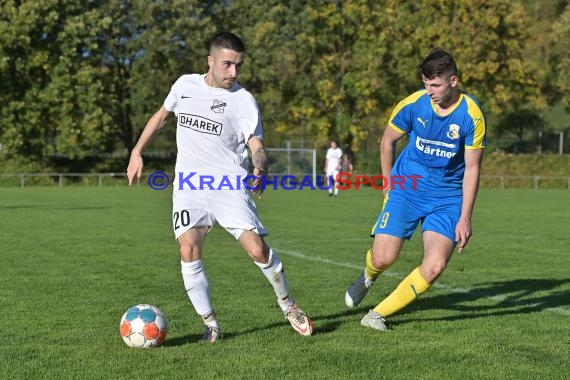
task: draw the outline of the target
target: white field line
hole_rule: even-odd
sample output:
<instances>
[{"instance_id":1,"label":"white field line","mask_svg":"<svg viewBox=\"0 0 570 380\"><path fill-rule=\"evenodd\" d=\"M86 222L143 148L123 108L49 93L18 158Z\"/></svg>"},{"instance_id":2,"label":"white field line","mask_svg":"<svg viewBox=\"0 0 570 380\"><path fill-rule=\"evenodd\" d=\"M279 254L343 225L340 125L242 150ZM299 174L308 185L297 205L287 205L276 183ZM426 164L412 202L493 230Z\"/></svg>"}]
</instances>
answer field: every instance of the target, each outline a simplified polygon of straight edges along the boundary
<instances>
[{"instance_id":1,"label":"white field line","mask_svg":"<svg viewBox=\"0 0 570 380\"><path fill-rule=\"evenodd\" d=\"M317 256L308 256L298 251L280 249L276 249L278 253L299 258L303 260L312 261L334 266L360 270L362 270L364 266L348 263L335 261L325 258ZM493 294L486 292L475 292L476 295L498 302L505 302L515 306L530 307L535 307L540 305L536 303L532 304L513 301L507 296ZM452 293L465 293L472 292L474 289L452 287L436 282L433 286ZM570 316L570 310L560 307L555 307L551 308L545 308L545 310L558 314L566 316ZM404 274L390 271L382 274L383 276L403 278Z\"/></svg>"}]
</instances>

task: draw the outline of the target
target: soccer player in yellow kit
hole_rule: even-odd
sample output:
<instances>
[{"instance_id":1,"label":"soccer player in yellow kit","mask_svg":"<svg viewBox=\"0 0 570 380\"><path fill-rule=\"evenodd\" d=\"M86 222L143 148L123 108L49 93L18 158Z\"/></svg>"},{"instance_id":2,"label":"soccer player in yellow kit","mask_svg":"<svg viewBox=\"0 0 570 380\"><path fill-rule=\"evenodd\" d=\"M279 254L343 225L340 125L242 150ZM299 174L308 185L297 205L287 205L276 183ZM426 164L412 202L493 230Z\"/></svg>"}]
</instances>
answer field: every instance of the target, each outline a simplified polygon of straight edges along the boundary
<instances>
[{"instance_id":1,"label":"soccer player in yellow kit","mask_svg":"<svg viewBox=\"0 0 570 380\"><path fill-rule=\"evenodd\" d=\"M372 248L367 252L364 270L345 293L345 302L348 307L355 307L360 303L379 275L393 264L399 256L405 240L409 240L420 222L423 246L423 261L388 296L362 318L361 325L385 332L387 328L385 318L401 310L430 288L445 269L456 245L461 253L471 237L471 218L478 189L483 150L486 144L486 121L478 101L472 96L460 90L457 66L450 53L442 50L433 50L421 63L422 78L425 88L412 94L401 101L394 110L386 127L380 146L380 156L383 176L388 179L383 208L371 232L374 238ZM395 161L395 143L405 135L409 135L409 142ZM416 181L401 181L412 178Z\"/></svg>"}]
</instances>

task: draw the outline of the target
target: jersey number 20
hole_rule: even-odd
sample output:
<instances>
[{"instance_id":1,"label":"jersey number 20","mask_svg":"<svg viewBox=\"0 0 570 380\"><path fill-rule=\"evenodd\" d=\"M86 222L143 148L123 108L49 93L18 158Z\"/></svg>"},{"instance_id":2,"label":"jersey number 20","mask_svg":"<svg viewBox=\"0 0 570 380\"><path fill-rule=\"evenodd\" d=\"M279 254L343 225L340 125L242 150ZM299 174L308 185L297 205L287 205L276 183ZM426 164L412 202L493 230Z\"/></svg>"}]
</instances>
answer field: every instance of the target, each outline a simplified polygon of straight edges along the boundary
<instances>
[{"instance_id":1,"label":"jersey number 20","mask_svg":"<svg viewBox=\"0 0 570 380\"><path fill-rule=\"evenodd\" d=\"M183 210L180 212L175 212L173 215L174 228L175 230L181 227L185 227L189 225L190 223L190 215L188 210Z\"/></svg>"}]
</instances>

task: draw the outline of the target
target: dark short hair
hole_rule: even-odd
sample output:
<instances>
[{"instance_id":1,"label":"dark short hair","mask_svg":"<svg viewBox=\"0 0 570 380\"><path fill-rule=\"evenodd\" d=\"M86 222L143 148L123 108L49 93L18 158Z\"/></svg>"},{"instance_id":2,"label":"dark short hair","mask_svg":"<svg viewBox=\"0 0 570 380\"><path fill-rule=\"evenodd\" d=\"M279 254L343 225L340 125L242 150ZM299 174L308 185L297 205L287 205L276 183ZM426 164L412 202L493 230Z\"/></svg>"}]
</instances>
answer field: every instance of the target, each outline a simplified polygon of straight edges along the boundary
<instances>
[{"instance_id":1,"label":"dark short hair","mask_svg":"<svg viewBox=\"0 0 570 380\"><path fill-rule=\"evenodd\" d=\"M214 36L210 44L210 50L217 48L223 48L232 50L241 53L245 51L245 46L242 40L236 35L230 32L221 32Z\"/></svg>"},{"instance_id":2,"label":"dark short hair","mask_svg":"<svg viewBox=\"0 0 570 380\"><path fill-rule=\"evenodd\" d=\"M421 73L428 79L432 79L436 77L440 77L444 75L453 75L457 76L458 72L456 64L451 54L441 49L435 49L424 59L420 66Z\"/></svg>"}]
</instances>

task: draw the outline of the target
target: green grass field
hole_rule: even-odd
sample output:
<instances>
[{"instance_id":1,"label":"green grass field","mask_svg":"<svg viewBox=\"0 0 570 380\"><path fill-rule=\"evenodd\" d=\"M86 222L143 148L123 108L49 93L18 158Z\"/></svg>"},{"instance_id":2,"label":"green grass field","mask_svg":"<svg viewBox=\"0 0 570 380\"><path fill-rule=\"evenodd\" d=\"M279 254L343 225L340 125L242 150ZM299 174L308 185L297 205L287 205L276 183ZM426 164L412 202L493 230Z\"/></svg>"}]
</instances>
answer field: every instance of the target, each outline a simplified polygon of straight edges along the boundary
<instances>
[{"instance_id":1,"label":"green grass field","mask_svg":"<svg viewBox=\"0 0 570 380\"><path fill-rule=\"evenodd\" d=\"M314 191L271 191L257 204L263 221L271 233L267 241L278 250L285 265L294 296L314 320L314 336L307 338L296 335L280 314L269 285L231 236L217 226L207 238L204 261L210 279L213 303L225 333L222 342L210 346L196 343L204 330L183 290L177 249L170 226L170 191L154 191L142 186L138 188L114 187L0 188L0 232L2 267L0 286L2 342L0 346L0 377L14 379L207 379L363 379L567 379L570 372L570 190L481 190L473 221L474 236L464 253L455 255L445 273L428 293L401 313L390 318L392 332L382 333L360 327L359 319L393 289L421 260L421 244L417 235L406 246L399 261L379 279L359 309L349 310L344 306L344 290L359 273L369 241L368 233L380 207L380 194L370 189L344 192L336 199ZM170 331L163 347L150 350L129 349L117 334L120 317L129 306L139 303L154 303L166 314Z\"/></svg>"}]
</instances>

